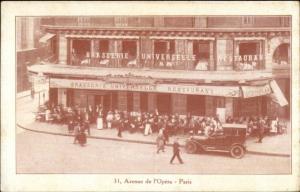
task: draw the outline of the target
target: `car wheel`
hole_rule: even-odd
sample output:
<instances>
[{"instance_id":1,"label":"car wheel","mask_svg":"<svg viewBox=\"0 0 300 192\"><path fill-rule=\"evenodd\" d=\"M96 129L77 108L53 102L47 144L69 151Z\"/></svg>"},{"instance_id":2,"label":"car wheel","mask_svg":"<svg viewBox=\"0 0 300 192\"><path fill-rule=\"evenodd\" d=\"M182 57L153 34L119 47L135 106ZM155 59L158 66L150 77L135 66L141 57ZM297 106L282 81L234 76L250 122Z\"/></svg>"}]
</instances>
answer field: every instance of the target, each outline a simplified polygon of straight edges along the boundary
<instances>
[{"instance_id":1,"label":"car wheel","mask_svg":"<svg viewBox=\"0 0 300 192\"><path fill-rule=\"evenodd\" d=\"M238 159L243 157L245 153L245 151L243 147L239 145L234 145L236 146L232 146L230 152L231 156L235 158L239 158Z\"/></svg>"},{"instance_id":2,"label":"car wheel","mask_svg":"<svg viewBox=\"0 0 300 192\"><path fill-rule=\"evenodd\" d=\"M187 152L188 153L192 154L197 152L197 147L196 143L192 142L188 142L185 147L185 148Z\"/></svg>"}]
</instances>

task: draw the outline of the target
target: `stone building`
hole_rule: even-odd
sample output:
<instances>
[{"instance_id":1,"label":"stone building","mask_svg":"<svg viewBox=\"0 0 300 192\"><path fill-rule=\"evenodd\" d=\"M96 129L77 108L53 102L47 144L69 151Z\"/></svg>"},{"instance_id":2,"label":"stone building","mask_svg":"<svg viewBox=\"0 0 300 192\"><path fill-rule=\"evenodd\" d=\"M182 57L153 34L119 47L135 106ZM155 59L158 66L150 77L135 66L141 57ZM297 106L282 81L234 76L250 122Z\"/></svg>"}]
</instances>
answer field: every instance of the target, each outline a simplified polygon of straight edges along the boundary
<instances>
[{"instance_id":1,"label":"stone building","mask_svg":"<svg viewBox=\"0 0 300 192\"><path fill-rule=\"evenodd\" d=\"M291 27L290 17L286 16L100 16L94 16L84 17L62 17L40 18L43 33L42 41L47 43L54 61L41 65L33 65L27 69L32 75L41 74L49 78L50 86L49 94L50 102L66 106L77 105L83 107L100 104L107 110L115 109L131 111L153 111L157 109L162 113L190 114L201 116L213 116L217 113L222 116L276 115L285 118L289 118L291 56L290 55Z\"/></svg>"}]
</instances>

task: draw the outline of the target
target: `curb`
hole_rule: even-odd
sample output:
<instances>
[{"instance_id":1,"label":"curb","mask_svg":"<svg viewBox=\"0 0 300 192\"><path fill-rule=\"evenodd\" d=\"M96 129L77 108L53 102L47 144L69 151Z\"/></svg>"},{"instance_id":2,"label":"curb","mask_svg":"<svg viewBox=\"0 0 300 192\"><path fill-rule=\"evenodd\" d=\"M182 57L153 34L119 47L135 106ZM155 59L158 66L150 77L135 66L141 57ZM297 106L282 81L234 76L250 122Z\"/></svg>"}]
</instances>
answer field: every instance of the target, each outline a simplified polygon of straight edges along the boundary
<instances>
[{"instance_id":1,"label":"curb","mask_svg":"<svg viewBox=\"0 0 300 192\"><path fill-rule=\"evenodd\" d=\"M133 143L148 144L152 145L156 145L156 142L143 141L135 140L124 139L105 137L95 136L91 136L87 135L87 138L96 139L108 140L124 142ZM27 130L33 132L48 134L53 135L57 135L69 137L73 137L73 135L69 134L61 133L57 133L46 131L36 130L27 128L17 123L16 126L25 130ZM250 151L246 150L248 154L257 155L271 156L284 157L289 157L292 155L288 154L274 153L264 152L254 151ZM173 145L171 144L167 144L165 145L170 147ZM180 145L180 147L185 147L182 145Z\"/></svg>"}]
</instances>

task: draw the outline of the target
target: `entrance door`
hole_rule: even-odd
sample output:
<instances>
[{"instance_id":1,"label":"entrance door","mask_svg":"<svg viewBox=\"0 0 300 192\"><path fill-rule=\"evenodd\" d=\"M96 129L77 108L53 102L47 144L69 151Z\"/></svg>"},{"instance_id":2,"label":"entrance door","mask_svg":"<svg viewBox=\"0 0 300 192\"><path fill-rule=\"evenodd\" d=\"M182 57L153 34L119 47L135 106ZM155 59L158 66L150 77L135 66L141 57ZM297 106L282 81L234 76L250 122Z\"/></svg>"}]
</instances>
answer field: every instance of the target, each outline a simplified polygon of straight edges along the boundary
<instances>
[{"instance_id":1,"label":"entrance door","mask_svg":"<svg viewBox=\"0 0 300 192\"><path fill-rule=\"evenodd\" d=\"M140 95L140 108L142 112L147 112L148 110L148 93L141 92Z\"/></svg>"},{"instance_id":2,"label":"entrance door","mask_svg":"<svg viewBox=\"0 0 300 192\"><path fill-rule=\"evenodd\" d=\"M165 113L170 114L171 110L171 94L158 94L157 97L157 107L159 112L161 113Z\"/></svg>"},{"instance_id":3,"label":"entrance door","mask_svg":"<svg viewBox=\"0 0 300 192\"><path fill-rule=\"evenodd\" d=\"M103 106L104 96L102 95L95 95L95 103L94 101L95 105L99 105Z\"/></svg>"},{"instance_id":4,"label":"entrance door","mask_svg":"<svg viewBox=\"0 0 300 192\"><path fill-rule=\"evenodd\" d=\"M103 111L105 112L109 112L107 111L112 110L111 105L111 94L106 94L102 95L95 95L95 105L101 105L103 107Z\"/></svg>"},{"instance_id":5,"label":"entrance door","mask_svg":"<svg viewBox=\"0 0 300 192\"><path fill-rule=\"evenodd\" d=\"M49 93L49 104L52 105L52 104L57 105L58 101L58 88L50 88Z\"/></svg>"},{"instance_id":6,"label":"entrance door","mask_svg":"<svg viewBox=\"0 0 300 192\"><path fill-rule=\"evenodd\" d=\"M205 96L197 95L188 95L187 100L187 110L191 115L195 115L202 116L205 114Z\"/></svg>"}]
</instances>

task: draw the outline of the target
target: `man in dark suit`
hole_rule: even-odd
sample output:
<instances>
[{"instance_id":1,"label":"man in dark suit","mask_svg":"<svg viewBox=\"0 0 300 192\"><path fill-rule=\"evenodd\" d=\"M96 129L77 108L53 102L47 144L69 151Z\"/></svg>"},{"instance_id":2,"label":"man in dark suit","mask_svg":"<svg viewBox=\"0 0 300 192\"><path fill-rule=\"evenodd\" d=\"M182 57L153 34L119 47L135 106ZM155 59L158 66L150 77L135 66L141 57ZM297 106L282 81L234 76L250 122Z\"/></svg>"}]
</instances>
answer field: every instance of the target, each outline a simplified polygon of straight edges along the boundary
<instances>
[{"instance_id":1,"label":"man in dark suit","mask_svg":"<svg viewBox=\"0 0 300 192\"><path fill-rule=\"evenodd\" d=\"M172 164L174 159L176 158L174 157L177 157L180 163L183 164L183 162L180 156L180 151L179 146L178 139L175 139L173 145L173 155L170 161L170 164Z\"/></svg>"},{"instance_id":2,"label":"man in dark suit","mask_svg":"<svg viewBox=\"0 0 300 192\"><path fill-rule=\"evenodd\" d=\"M258 141L256 142L261 143L262 143L262 140L264 136L265 128L265 121L262 117L259 119L258 126L258 130L259 128L258 133Z\"/></svg>"}]
</instances>

